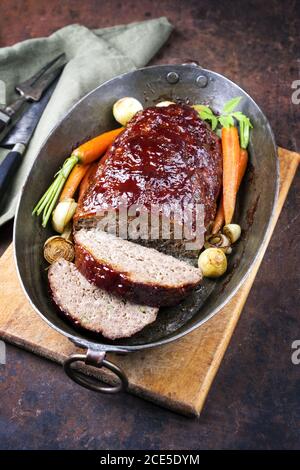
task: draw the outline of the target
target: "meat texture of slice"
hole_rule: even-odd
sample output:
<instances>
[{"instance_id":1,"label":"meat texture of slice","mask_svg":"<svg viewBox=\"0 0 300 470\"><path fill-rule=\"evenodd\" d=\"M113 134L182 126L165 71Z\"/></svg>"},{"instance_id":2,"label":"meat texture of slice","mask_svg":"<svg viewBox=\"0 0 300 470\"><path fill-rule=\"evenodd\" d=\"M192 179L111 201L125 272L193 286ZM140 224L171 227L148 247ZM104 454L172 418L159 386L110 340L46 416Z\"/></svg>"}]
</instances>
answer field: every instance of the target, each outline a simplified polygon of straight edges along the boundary
<instances>
[{"instance_id":1,"label":"meat texture of slice","mask_svg":"<svg viewBox=\"0 0 300 470\"><path fill-rule=\"evenodd\" d=\"M123 300L88 282L84 276L78 271L74 264L63 259L60 259L51 265L48 272L48 276L49 284L53 300L63 315L76 326L92 332L101 334L105 337L114 340L118 338L122 338L129 337L141 330L147 325L155 321L158 313L158 309L152 307L136 304Z\"/></svg>"},{"instance_id":2,"label":"meat texture of slice","mask_svg":"<svg viewBox=\"0 0 300 470\"><path fill-rule=\"evenodd\" d=\"M79 271L91 282L117 295L135 302L153 306L165 306L177 304L196 286L201 282L202 276L200 270L184 262L153 249L142 246L107 233L96 228L78 230L74 235L75 245L75 263Z\"/></svg>"},{"instance_id":3,"label":"meat texture of slice","mask_svg":"<svg viewBox=\"0 0 300 470\"><path fill-rule=\"evenodd\" d=\"M222 156L220 139L199 116L191 106L175 104L167 107L150 107L136 114L110 148L99 166L89 187L80 201L74 218L75 228L94 226L103 216L103 212L109 210L117 210L125 200L128 207L135 205L150 211L153 206L158 207L163 216L181 224L185 223L181 210L188 205L202 204L204 212L204 222L205 228L214 219L217 199L221 188L222 176Z\"/></svg>"}]
</instances>

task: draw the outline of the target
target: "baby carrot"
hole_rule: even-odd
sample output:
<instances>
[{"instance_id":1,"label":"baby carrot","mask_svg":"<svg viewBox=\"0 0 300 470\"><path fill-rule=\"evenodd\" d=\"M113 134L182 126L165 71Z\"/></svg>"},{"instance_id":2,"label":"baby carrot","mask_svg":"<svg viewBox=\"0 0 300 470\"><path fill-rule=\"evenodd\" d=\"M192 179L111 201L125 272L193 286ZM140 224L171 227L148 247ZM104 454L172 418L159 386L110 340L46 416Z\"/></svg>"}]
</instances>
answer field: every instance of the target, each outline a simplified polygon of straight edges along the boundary
<instances>
[{"instance_id":1,"label":"baby carrot","mask_svg":"<svg viewBox=\"0 0 300 470\"><path fill-rule=\"evenodd\" d=\"M88 164L94 161L100 157L107 149L112 143L118 135L122 132L124 128L120 128L110 131L106 132L88 141L81 145L71 153L75 155L78 159L80 163L84 164Z\"/></svg>"},{"instance_id":2,"label":"baby carrot","mask_svg":"<svg viewBox=\"0 0 300 470\"><path fill-rule=\"evenodd\" d=\"M247 167L248 161L248 151L245 149L241 148L240 153L239 163L238 168L238 177L237 192L244 176Z\"/></svg>"},{"instance_id":3,"label":"baby carrot","mask_svg":"<svg viewBox=\"0 0 300 470\"><path fill-rule=\"evenodd\" d=\"M88 166L88 170L84 176L80 184L79 190L79 194L78 201L80 201L86 191L88 187L92 176L96 170L98 166L98 162L95 162L89 165Z\"/></svg>"},{"instance_id":4,"label":"baby carrot","mask_svg":"<svg viewBox=\"0 0 300 470\"><path fill-rule=\"evenodd\" d=\"M238 172L237 187L236 191L238 192L239 187L243 178L247 167L248 161L248 153L246 149L241 148L240 151L240 155L238 165ZM214 234L220 231L223 225L225 220L223 202L223 195L221 195L215 219L213 224L212 233Z\"/></svg>"},{"instance_id":5,"label":"baby carrot","mask_svg":"<svg viewBox=\"0 0 300 470\"><path fill-rule=\"evenodd\" d=\"M238 165L240 153L240 147L238 129L232 126L233 127L222 127L222 140L223 162L223 203L225 219L225 223L229 224L232 220L235 208L237 190L238 170Z\"/></svg>"},{"instance_id":6,"label":"baby carrot","mask_svg":"<svg viewBox=\"0 0 300 470\"><path fill-rule=\"evenodd\" d=\"M62 191L60 195L59 201L61 201L67 198L73 198L76 191L79 185L87 172L89 168L89 165L76 164L69 175L65 183Z\"/></svg>"},{"instance_id":7,"label":"baby carrot","mask_svg":"<svg viewBox=\"0 0 300 470\"><path fill-rule=\"evenodd\" d=\"M218 206L215 218L213 223L212 230L212 234L214 234L218 233L221 229L223 227L225 218L224 214L223 199L223 195L221 195Z\"/></svg>"}]
</instances>

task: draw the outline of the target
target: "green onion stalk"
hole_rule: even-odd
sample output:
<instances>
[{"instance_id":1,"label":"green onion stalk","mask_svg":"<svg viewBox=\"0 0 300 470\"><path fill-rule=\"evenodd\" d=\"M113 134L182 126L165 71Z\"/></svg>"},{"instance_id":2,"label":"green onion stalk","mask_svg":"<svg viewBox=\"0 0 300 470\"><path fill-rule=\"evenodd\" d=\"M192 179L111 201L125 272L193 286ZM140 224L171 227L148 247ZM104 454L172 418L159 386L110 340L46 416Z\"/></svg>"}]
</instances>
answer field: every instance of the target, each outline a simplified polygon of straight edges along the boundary
<instances>
[{"instance_id":1,"label":"green onion stalk","mask_svg":"<svg viewBox=\"0 0 300 470\"><path fill-rule=\"evenodd\" d=\"M41 198L33 210L32 215L40 216L42 213L42 226L45 228L53 211L60 194L68 177L74 166L78 163L79 159L76 155L72 155L66 159L62 167L56 174L53 182Z\"/></svg>"}]
</instances>

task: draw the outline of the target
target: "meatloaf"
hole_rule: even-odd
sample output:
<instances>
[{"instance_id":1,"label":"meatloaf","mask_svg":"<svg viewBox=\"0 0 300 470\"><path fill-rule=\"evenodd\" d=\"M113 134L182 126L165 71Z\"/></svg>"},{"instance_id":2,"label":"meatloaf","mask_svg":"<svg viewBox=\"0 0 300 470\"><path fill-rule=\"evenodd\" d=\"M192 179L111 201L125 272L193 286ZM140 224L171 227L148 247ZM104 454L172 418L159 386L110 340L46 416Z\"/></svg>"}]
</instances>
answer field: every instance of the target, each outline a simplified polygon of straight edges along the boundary
<instances>
[{"instance_id":1,"label":"meatloaf","mask_svg":"<svg viewBox=\"0 0 300 470\"><path fill-rule=\"evenodd\" d=\"M74 234L75 246L75 263L79 271L92 283L117 295L135 302L152 306L160 306L175 305L187 295L191 289L198 285L202 278L200 270L184 262L153 249L141 246L95 228L81 229Z\"/></svg>"},{"instance_id":2,"label":"meatloaf","mask_svg":"<svg viewBox=\"0 0 300 470\"><path fill-rule=\"evenodd\" d=\"M158 309L142 305L135 304L119 298L96 286L90 283L82 276L73 263L60 259L51 265L48 272L48 278L53 300L63 315L76 326L95 333L99 333L112 340L131 336L141 330L147 325L155 321L158 313Z\"/></svg>"},{"instance_id":3,"label":"meatloaf","mask_svg":"<svg viewBox=\"0 0 300 470\"><path fill-rule=\"evenodd\" d=\"M220 139L198 115L191 106L175 104L167 107L150 107L136 114L111 146L98 168L86 192L79 202L74 219L76 229L89 226L95 227L103 217L105 211L118 210L125 200L128 206L135 205L143 210L149 211L154 204L162 216L171 219L171 232L174 223L183 225L186 221L181 209L188 204L193 207L197 204L202 204L204 211L204 224L206 228L215 217L216 203L221 188L222 172L222 159ZM148 238L145 243L159 249L163 246L167 246L166 251L174 242L172 233L171 241L164 244L151 243L148 236L139 239ZM158 239L164 238L160 229Z\"/></svg>"}]
</instances>

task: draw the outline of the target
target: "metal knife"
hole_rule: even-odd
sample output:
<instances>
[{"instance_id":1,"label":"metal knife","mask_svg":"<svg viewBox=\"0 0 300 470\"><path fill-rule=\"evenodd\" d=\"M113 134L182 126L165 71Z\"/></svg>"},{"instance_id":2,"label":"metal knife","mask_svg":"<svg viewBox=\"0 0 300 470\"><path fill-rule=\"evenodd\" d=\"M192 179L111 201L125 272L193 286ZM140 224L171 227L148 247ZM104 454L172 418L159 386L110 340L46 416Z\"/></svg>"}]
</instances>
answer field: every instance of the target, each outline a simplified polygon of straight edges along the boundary
<instances>
[{"instance_id":1,"label":"metal knife","mask_svg":"<svg viewBox=\"0 0 300 470\"><path fill-rule=\"evenodd\" d=\"M47 105L56 85L57 79L47 90L39 101L30 104L27 109L8 135L1 141L0 146L7 148L12 148L3 161L0 166L0 202L2 206L6 194L12 179L15 175L17 169L20 165L22 161L22 157L44 110Z\"/></svg>"},{"instance_id":2,"label":"metal knife","mask_svg":"<svg viewBox=\"0 0 300 470\"><path fill-rule=\"evenodd\" d=\"M61 72L65 64L65 54L61 54L49 62L34 75L25 81L17 85L14 90L21 96L9 105L0 109L0 135L2 140L4 134L9 132L9 127L13 119L19 114L26 102L35 102L40 100L45 91ZM53 65L57 65L60 64L60 66L53 69Z\"/></svg>"}]
</instances>

